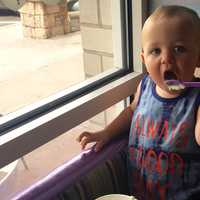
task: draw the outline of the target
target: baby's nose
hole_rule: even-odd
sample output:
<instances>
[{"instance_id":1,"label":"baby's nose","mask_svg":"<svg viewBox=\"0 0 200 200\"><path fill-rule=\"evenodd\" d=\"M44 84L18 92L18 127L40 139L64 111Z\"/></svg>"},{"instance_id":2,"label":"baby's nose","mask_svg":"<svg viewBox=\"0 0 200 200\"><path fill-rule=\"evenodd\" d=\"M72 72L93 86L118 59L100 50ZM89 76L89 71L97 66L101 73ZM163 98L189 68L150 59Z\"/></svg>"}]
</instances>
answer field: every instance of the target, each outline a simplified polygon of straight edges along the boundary
<instances>
[{"instance_id":1,"label":"baby's nose","mask_svg":"<svg viewBox=\"0 0 200 200\"><path fill-rule=\"evenodd\" d=\"M174 57L173 52L172 52L168 50L163 52L162 53L162 62L161 60L162 64L172 64L174 61Z\"/></svg>"}]
</instances>

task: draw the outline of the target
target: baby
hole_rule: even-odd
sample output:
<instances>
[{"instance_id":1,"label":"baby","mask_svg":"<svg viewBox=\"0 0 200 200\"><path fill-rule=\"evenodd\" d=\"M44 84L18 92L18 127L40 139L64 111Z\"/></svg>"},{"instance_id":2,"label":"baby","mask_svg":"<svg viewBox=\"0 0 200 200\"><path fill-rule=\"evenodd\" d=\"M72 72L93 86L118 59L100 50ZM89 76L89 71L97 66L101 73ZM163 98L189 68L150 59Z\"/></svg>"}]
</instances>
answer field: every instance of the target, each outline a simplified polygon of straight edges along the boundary
<instances>
[{"instance_id":1,"label":"baby","mask_svg":"<svg viewBox=\"0 0 200 200\"><path fill-rule=\"evenodd\" d=\"M90 142L96 141L95 150L98 151L113 138L120 134L125 134L129 133L128 158L128 167L130 188L130 192L139 200L189 200L200 199L200 105L200 90L197 88L187 88L176 90L170 90L165 81L169 79L174 79L182 81L199 81L194 76L195 68L200 66L200 20L196 12L188 8L180 6L164 6L157 9L146 21L143 27L142 34L142 47L141 58L146 67L148 74L144 76L139 85L136 92L135 97L131 105L122 111L117 118L102 130L94 133L89 132L85 132L80 135L78 139L83 149Z\"/></svg>"}]
</instances>

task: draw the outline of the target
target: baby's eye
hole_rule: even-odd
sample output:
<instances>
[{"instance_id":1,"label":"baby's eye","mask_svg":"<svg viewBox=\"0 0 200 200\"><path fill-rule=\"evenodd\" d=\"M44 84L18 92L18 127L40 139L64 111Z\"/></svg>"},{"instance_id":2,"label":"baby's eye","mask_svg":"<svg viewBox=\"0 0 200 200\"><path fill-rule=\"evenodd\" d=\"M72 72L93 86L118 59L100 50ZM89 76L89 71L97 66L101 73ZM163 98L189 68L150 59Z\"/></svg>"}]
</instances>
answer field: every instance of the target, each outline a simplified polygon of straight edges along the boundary
<instances>
[{"instance_id":1,"label":"baby's eye","mask_svg":"<svg viewBox=\"0 0 200 200\"><path fill-rule=\"evenodd\" d=\"M155 48L151 50L150 53L154 55L159 55L161 51L159 48Z\"/></svg>"},{"instance_id":2,"label":"baby's eye","mask_svg":"<svg viewBox=\"0 0 200 200\"><path fill-rule=\"evenodd\" d=\"M186 50L187 49L183 46L177 46L174 48L174 52L177 53L184 53Z\"/></svg>"}]
</instances>

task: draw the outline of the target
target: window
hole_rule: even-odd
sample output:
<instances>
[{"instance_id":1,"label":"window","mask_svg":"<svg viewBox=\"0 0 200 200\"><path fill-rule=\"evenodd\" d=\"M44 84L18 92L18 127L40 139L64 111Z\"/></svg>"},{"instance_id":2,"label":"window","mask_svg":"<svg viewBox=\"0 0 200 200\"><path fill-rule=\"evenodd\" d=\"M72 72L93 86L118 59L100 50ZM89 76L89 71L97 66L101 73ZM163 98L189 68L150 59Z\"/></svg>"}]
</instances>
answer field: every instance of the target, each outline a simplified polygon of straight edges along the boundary
<instances>
[{"instance_id":1,"label":"window","mask_svg":"<svg viewBox=\"0 0 200 200\"><path fill-rule=\"evenodd\" d=\"M0 154L1 160L0 165L1 167L13 161L36 148L53 139L59 135L69 130L100 112L130 95L134 92L133 88L140 79L142 71L142 66L138 59L138 53L140 48L138 40L142 25L144 0L140 2L130 1L120 1L112 0L111 2L114 19L112 17L113 29L112 33L113 35L113 65L107 65L112 67L100 73L91 77L84 81L46 98L3 116L0 120L1 142ZM91 57L90 53L98 51L87 50L92 46L94 42L102 37L101 33L97 31L97 38L91 40L82 38L83 45L89 42L84 57ZM82 35L92 34L88 29L96 27L83 20L82 22ZM99 3L96 6L107 4L108 1L91 1ZM89 12L82 15L84 19L88 19ZM134 61L134 72L130 72ZM132 46L134 51L134 60L132 57ZM108 55L103 52L101 62L103 62L103 56ZM28 87L25 81L23 83L24 88ZM133 46L132 43L132 25L133 27ZM131 19L133 7L133 25ZM81 4L84 2L92 2L87 0L83 0ZM64 53L62 52L57 52L55 47L55 53ZM101 23L104 19L107 22L102 16ZM26 80L31 78L27 76ZM82 5L83 9L86 6ZM35 43L35 40L30 41ZM51 40L53 44L54 39ZM74 67L72 64L70 68ZM62 38L65 36L59 36Z\"/></svg>"},{"instance_id":2,"label":"window","mask_svg":"<svg viewBox=\"0 0 200 200\"><path fill-rule=\"evenodd\" d=\"M26 102L22 105L16 104L16 107L4 113L4 116L0 118L0 158L1 156L0 168L30 152L60 135L69 130L69 136L72 129L85 121L87 129L87 120L92 118L93 121L103 117L108 118L113 105L118 106L119 110L123 107L125 98L133 94L137 84L142 76L143 67L140 61L140 52L141 48L140 41L140 34L146 11L146 1L116 0L79 0L80 5L80 21L81 31L79 31L46 39L34 39L22 37L22 33L18 32L22 40L29 41L28 46L37 42L45 44L49 39L51 46L44 45L46 49L51 48L55 51L47 56L49 62L55 60L54 54L62 57L68 50L70 56L74 58L74 63L82 62L84 69L84 77L78 81L75 81L67 86L66 82L60 87L50 90L48 94L43 89L42 96L37 99ZM44 81L43 73L51 69L50 65L44 64L44 71L40 73L33 70L29 73L19 75L27 78L20 82L23 90L27 89L29 92L33 92L33 88L26 82L31 80L35 71L35 76ZM79 57L73 57L73 52L77 52L77 49L69 45L70 49L62 51L53 44L57 39L62 45L65 37L71 37L72 41L81 52ZM52 85L60 81L59 75L64 77L64 82L67 77L72 78L72 73L60 70L62 67L58 59L58 64L56 70L52 72L52 76L47 76L46 82L52 77L55 79ZM11 24L19 28L20 20L16 22L1 21L0 32L4 32L5 27L13 30ZM62 68L66 67L74 71L75 76L79 76L82 72L76 69L76 65L69 61L67 56ZM24 93L18 89L13 97L10 89L9 91L11 101L15 101L15 97L21 96L25 98L30 96ZM43 86L42 82L31 82L35 87L37 93ZM10 53L9 57L4 57L5 61L13 62L13 57ZM22 59L27 52L25 51L16 59ZM4 56L7 52L1 51L0 55ZM107 19L112 13L112 21ZM78 37L81 44L77 43L76 37ZM102 46L102 37L106 46ZM23 68L17 68L16 74ZM40 47L38 51L42 51L44 47ZM97 40L99 42L97 46L94 46ZM110 38L113 39L110 47ZM33 64L29 58L28 63ZM57 71L61 74L56 75ZM107 113L104 110L109 109ZM106 29L104 33L102 29ZM35 50L35 54L39 53ZM105 9L100 9L104 6ZM37 58L42 60L42 57ZM36 61L36 68L38 67ZM8 76L11 75L9 71ZM100 116L94 117L98 114Z\"/></svg>"}]
</instances>

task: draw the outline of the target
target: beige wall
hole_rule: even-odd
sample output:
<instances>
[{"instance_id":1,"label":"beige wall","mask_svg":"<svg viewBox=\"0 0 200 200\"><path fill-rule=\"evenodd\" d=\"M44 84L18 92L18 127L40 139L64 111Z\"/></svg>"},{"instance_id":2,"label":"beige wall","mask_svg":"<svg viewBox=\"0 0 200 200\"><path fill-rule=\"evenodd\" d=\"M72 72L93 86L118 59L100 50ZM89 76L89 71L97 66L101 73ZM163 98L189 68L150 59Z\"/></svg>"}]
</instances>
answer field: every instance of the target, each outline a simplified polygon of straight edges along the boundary
<instances>
[{"instance_id":1,"label":"beige wall","mask_svg":"<svg viewBox=\"0 0 200 200\"><path fill-rule=\"evenodd\" d=\"M108 69L113 66L113 48L112 27L111 4L111 0L80 0L80 21L82 41L84 65L86 78L93 76Z\"/></svg>"},{"instance_id":2,"label":"beige wall","mask_svg":"<svg viewBox=\"0 0 200 200\"><path fill-rule=\"evenodd\" d=\"M119 36L121 31L113 31L113 20L112 18L114 10L118 15L118 11L113 7L112 1L116 7L116 3L120 1L116 0L79 0L80 6L80 25L82 41L83 53L85 76L87 78L94 76L111 68L115 65L115 67L122 64L116 58L117 51L115 50L121 47L114 48L113 39L115 36L120 44ZM101 113L91 119L91 121L99 124L104 126L114 119L116 116L124 107L123 102L121 102L116 105ZM114 58L114 53L115 55L115 61ZM117 36L114 35L117 34Z\"/></svg>"}]
</instances>

